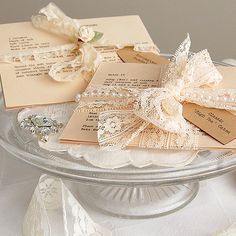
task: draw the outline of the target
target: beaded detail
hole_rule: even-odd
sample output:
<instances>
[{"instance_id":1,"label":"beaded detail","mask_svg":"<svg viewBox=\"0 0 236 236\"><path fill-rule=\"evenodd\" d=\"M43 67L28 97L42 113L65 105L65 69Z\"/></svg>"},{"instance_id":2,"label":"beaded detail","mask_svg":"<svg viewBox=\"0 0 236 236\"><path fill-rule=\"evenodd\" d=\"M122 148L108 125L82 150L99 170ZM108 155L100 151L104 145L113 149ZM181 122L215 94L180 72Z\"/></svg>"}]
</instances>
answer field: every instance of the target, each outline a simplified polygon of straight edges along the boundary
<instances>
[{"instance_id":1,"label":"beaded detail","mask_svg":"<svg viewBox=\"0 0 236 236\"><path fill-rule=\"evenodd\" d=\"M47 142L49 138L50 134L55 134L59 132L59 131L63 126L63 124L58 122L57 121L50 118L45 117L40 115L30 115L29 117L25 118L20 122L20 126L22 129L29 130L31 133L32 134L37 136L39 140L43 142Z\"/></svg>"}]
</instances>

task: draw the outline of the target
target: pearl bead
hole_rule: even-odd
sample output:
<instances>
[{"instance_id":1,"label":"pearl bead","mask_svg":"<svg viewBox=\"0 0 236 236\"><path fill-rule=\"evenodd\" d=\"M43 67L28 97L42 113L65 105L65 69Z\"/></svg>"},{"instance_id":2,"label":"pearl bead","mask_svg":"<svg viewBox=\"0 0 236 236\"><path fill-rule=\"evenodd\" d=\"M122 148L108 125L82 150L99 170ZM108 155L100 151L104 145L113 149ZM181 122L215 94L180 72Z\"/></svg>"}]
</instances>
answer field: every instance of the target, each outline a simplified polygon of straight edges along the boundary
<instances>
[{"instance_id":1,"label":"pearl bead","mask_svg":"<svg viewBox=\"0 0 236 236\"><path fill-rule=\"evenodd\" d=\"M75 101L78 102L80 101L81 95L79 94L77 94L75 98Z\"/></svg>"},{"instance_id":2,"label":"pearl bead","mask_svg":"<svg viewBox=\"0 0 236 236\"><path fill-rule=\"evenodd\" d=\"M208 96L208 99L211 100L213 98L210 96Z\"/></svg>"},{"instance_id":3,"label":"pearl bead","mask_svg":"<svg viewBox=\"0 0 236 236\"><path fill-rule=\"evenodd\" d=\"M107 96L111 95L107 92L104 94Z\"/></svg>"},{"instance_id":4,"label":"pearl bead","mask_svg":"<svg viewBox=\"0 0 236 236\"><path fill-rule=\"evenodd\" d=\"M117 94L116 93L112 93L112 96L116 96Z\"/></svg>"},{"instance_id":5,"label":"pearl bead","mask_svg":"<svg viewBox=\"0 0 236 236\"><path fill-rule=\"evenodd\" d=\"M119 94L120 97L123 97L123 94Z\"/></svg>"},{"instance_id":6,"label":"pearl bead","mask_svg":"<svg viewBox=\"0 0 236 236\"><path fill-rule=\"evenodd\" d=\"M216 97L217 102L219 99L219 97Z\"/></svg>"}]
</instances>

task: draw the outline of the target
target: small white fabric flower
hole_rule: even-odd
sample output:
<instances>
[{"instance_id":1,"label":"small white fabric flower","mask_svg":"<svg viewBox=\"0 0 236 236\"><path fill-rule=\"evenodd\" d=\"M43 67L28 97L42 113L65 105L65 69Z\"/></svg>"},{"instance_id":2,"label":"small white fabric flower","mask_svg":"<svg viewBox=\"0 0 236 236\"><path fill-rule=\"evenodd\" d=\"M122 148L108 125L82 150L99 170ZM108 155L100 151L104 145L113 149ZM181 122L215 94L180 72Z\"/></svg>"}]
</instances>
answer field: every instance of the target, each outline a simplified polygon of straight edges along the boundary
<instances>
[{"instance_id":1,"label":"small white fabric flower","mask_svg":"<svg viewBox=\"0 0 236 236\"><path fill-rule=\"evenodd\" d=\"M94 38L95 34L95 33L91 27L83 26L82 25L79 29L79 36L78 34L79 39L80 39L84 42L88 42L92 40Z\"/></svg>"}]
</instances>

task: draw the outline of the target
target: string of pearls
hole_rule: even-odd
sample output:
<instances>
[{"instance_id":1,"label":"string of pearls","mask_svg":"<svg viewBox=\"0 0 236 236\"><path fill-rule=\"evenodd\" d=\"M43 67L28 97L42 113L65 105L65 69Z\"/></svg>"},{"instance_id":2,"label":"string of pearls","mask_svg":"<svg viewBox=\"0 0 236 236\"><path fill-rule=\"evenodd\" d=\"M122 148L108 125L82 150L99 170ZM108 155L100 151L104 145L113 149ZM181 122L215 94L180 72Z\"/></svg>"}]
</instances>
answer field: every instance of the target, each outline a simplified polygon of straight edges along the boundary
<instances>
[{"instance_id":1,"label":"string of pearls","mask_svg":"<svg viewBox=\"0 0 236 236\"><path fill-rule=\"evenodd\" d=\"M194 93L186 93L185 96L186 98L190 98L191 100L191 96L194 100L198 99L196 100L204 100L202 99L211 101L224 102L234 102L236 101L236 97L234 97L218 96L214 97L210 95L206 95L208 96L201 94L201 95Z\"/></svg>"},{"instance_id":2,"label":"string of pearls","mask_svg":"<svg viewBox=\"0 0 236 236\"><path fill-rule=\"evenodd\" d=\"M100 91L94 91L88 92L90 91L85 91L84 93L76 95L76 99L75 99L77 103L81 98L82 97L102 97L100 96L109 97L115 97L119 98L132 97L132 96L136 97L139 95L135 93L134 94L129 92L116 92L112 91L108 92Z\"/></svg>"}]
</instances>

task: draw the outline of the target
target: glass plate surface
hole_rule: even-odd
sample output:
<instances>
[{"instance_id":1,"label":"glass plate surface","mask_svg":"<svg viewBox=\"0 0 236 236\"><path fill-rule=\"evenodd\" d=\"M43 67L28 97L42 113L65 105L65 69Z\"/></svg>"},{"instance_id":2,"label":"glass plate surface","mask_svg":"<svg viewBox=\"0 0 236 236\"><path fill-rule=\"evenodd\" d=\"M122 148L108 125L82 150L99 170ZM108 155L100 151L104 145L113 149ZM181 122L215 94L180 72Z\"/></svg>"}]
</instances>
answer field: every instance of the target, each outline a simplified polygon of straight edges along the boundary
<instances>
[{"instance_id":1,"label":"glass plate surface","mask_svg":"<svg viewBox=\"0 0 236 236\"><path fill-rule=\"evenodd\" d=\"M171 168L152 166L141 168L130 166L112 170L98 168L91 165L82 158L78 160L74 159L66 153L50 152L39 147L37 139L32 136L20 128L16 118L19 110L5 111L3 99L1 95L0 100L0 145L2 146L9 152L18 158L47 172L53 173L57 175L80 181L100 183L107 183L121 185L149 185L174 184L185 183L190 181L201 180L219 175L231 170L236 169L236 152L214 151L201 151L193 162L185 167ZM163 54L168 57L172 55L169 54Z\"/></svg>"}]
</instances>

